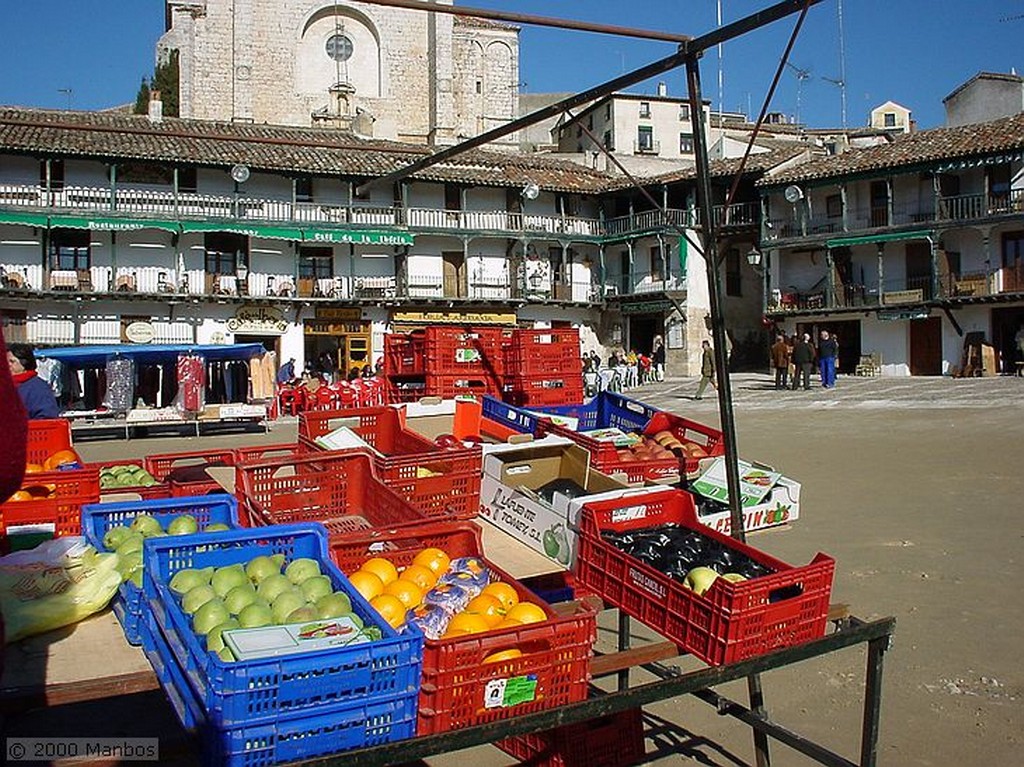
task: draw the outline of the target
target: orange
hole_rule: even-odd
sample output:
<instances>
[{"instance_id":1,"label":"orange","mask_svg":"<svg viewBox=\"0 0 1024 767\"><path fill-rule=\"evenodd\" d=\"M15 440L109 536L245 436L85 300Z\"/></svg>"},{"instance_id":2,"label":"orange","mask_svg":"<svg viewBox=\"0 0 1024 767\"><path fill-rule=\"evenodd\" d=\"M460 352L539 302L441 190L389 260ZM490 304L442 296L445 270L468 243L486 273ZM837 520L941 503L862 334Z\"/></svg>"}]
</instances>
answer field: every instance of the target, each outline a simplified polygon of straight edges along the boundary
<instances>
[{"instance_id":1,"label":"orange","mask_svg":"<svg viewBox=\"0 0 1024 767\"><path fill-rule=\"evenodd\" d=\"M381 581L385 586L398 578L398 573L395 565L388 560L380 557L376 557L368 560L359 568L363 571L375 574Z\"/></svg>"},{"instance_id":2,"label":"orange","mask_svg":"<svg viewBox=\"0 0 1024 767\"><path fill-rule=\"evenodd\" d=\"M25 467L25 474L30 474L43 472L45 470L41 464L33 463L27 463Z\"/></svg>"},{"instance_id":3,"label":"orange","mask_svg":"<svg viewBox=\"0 0 1024 767\"><path fill-rule=\"evenodd\" d=\"M56 469L65 464L77 463L79 460L77 455L72 450L59 450L48 457L44 462L44 469L48 471Z\"/></svg>"},{"instance_id":4,"label":"orange","mask_svg":"<svg viewBox=\"0 0 1024 767\"><path fill-rule=\"evenodd\" d=\"M24 490L17 490L10 498L11 501L25 501L32 500L33 498L32 494Z\"/></svg>"},{"instance_id":5,"label":"orange","mask_svg":"<svg viewBox=\"0 0 1024 767\"><path fill-rule=\"evenodd\" d=\"M433 571L423 565L411 564L399 574L399 579L409 581L417 585L421 590L425 592L431 589L436 584L438 577Z\"/></svg>"},{"instance_id":6,"label":"orange","mask_svg":"<svg viewBox=\"0 0 1024 767\"><path fill-rule=\"evenodd\" d=\"M447 553L440 549L435 547L431 547L420 551L413 560L413 564L421 565L430 569L438 576L446 572L450 564L450 558Z\"/></svg>"},{"instance_id":7,"label":"orange","mask_svg":"<svg viewBox=\"0 0 1024 767\"><path fill-rule=\"evenodd\" d=\"M485 619L479 615L464 612L456 615L452 618L448 626L446 633L469 633L467 634L479 633L488 631L490 627Z\"/></svg>"},{"instance_id":8,"label":"orange","mask_svg":"<svg viewBox=\"0 0 1024 767\"><path fill-rule=\"evenodd\" d=\"M548 619L542 608L535 604L523 602L513 607L506 615L506 619L516 620L524 624L542 622Z\"/></svg>"},{"instance_id":9,"label":"orange","mask_svg":"<svg viewBox=\"0 0 1024 767\"><path fill-rule=\"evenodd\" d=\"M422 601L424 592L421 588L414 583L406 580L399 579L387 584L384 588L384 594L390 595L395 597L408 609L412 609L420 605Z\"/></svg>"},{"instance_id":10,"label":"orange","mask_svg":"<svg viewBox=\"0 0 1024 767\"><path fill-rule=\"evenodd\" d=\"M384 585L379 577L372 573L360 570L352 574L349 579L353 586L365 599L370 600L383 593Z\"/></svg>"},{"instance_id":11,"label":"orange","mask_svg":"<svg viewBox=\"0 0 1024 767\"><path fill-rule=\"evenodd\" d=\"M502 622L503 618L502 611L502 606L499 600L495 596L482 593L470 601L465 609L464 613L479 615L487 621L489 627L493 627Z\"/></svg>"},{"instance_id":12,"label":"orange","mask_svg":"<svg viewBox=\"0 0 1024 767\"><path fill-rule=\"evenodd\" d=\"M483 663L494 663L501 662L521 657L524 655L520 650L514 648L493 653L487 656L483 659Z\"/></svg>"},{"instance_id":13,"label":"orange","mask_svg":"<svg viewBox=\"0 0 1024 767\"><path fill-rule=\"evenodd\" d=\"M370 600L370 604L391 627L396 628L401 626L405 623L407 610L404 604L395 596L388 594L381 594Z\"/></svg>"},{"instance_id":14,"label":"orange","mask_svg":"<svg viewBox=\"0 0 1024 767\"><path fill-rule=\"evenodd\" d=\"M497 629L501 629L516 628L523 625L522 621L511 619L506 618L500 623L493 628Z\"/></svg>"},{"instance_id":15,"label":"orange","mask_svg":"<svg viewBox=\"0 0 1024 767\"><path fill-rule=\"evenodd\" d=\"M500 601L502 612L506 613L513 607L519 603L519 598L514 588L509 584L502 582L496 582L488 585L482 590L482 594L490 595L495 597Z\"/></svg>"}]
</instances>

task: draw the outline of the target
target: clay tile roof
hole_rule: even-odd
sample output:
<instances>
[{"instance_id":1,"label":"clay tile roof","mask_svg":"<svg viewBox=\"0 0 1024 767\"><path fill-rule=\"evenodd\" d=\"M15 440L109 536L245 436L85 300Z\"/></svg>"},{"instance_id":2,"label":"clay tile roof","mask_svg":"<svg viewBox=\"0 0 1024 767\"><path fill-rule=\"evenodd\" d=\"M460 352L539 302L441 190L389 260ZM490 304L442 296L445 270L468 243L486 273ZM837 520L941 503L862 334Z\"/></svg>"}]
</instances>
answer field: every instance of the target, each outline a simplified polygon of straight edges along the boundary
<instances>
[{"instance_id":1,"label":"clay tile roof","mask_svg":"<svg viewBox=\"0 0 1024 767\"><path fill-rule=\"evenodd\" d=\"M748 159L744 169L744 173L763 173L795 158L808 151L808 147L804 145L781 148L767 152L752 154ZM741 158L718 159L710 161L710 169L712 178L730 178L738 172L741 162ZM696 172L695 167L691 166L656 176L644 180L651 183L664 184L681 181L696 180Z\"/></svg>"},{"instance_id":2,"label":"clay tile roof","mask_svg":"<svg viewBox=\"0 0 1024 767\"><path fill-rule=\"evenodd\" d=\"M454 20L456 25L486 29L491 29L509 31L519 31L520 27L510 23L478 17L463 16L455 15Z\"/></svg>"},{"instance_id":3,"label":"clay tile roof","mask_svg":"<svg viewBox=\"0 0 1024 767\"><path fill-rule=\"evenodd\" d=\"M1003 152L1018 152L1024 150L1024 112L1017 115L988 122L947 128L939 128L896 136L892 143L852 150L841 154L817 159L761 180L757 185L770 186L822 179L836 179L892 171L906 171L946 162L979 158Z\"/></svg>"},{"instance_id":4,"label":"clay tile roof","mask_svg":"<svg viewBox=\"0 0 1024 767\"><path fill-rule=\"evenodd\" d=\"M50 111L0 107L0 152L88 157L106 161L143 160L221 167L242 163L255 170L366 179L378 178L431 153L429 147L360 138L351 133L335 130L190 120L167 118L155 125L147 117L113 113ZM536 155L477 149L415 174L416 179L497 187L520 187L529 180L554 192L600 193L612 179L608 174L566 161Z\"/></svg>"}]
</instances>

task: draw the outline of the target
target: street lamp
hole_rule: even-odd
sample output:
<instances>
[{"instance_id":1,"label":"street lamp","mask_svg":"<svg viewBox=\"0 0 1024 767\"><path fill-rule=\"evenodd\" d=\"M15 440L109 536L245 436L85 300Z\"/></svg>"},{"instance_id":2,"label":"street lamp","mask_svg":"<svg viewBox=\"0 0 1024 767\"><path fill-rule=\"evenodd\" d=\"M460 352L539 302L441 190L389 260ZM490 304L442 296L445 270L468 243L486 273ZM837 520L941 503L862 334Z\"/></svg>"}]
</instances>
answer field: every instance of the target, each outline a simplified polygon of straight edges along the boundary
<instances>
[{"instance_id":1,"label":"street lamp","mask_svg":"<svg viewBox=\"0 0 1024 767\"><path fill-rule=\"evenodd\" d=\"M767 314L768 302L768 298L770 291L770 274L766 257L756 247L752 247L747 256L747 260L750 265L758 274L762 275L762 287L763 291L762 300L762 314Z\"/></svg>"}]
</instances>

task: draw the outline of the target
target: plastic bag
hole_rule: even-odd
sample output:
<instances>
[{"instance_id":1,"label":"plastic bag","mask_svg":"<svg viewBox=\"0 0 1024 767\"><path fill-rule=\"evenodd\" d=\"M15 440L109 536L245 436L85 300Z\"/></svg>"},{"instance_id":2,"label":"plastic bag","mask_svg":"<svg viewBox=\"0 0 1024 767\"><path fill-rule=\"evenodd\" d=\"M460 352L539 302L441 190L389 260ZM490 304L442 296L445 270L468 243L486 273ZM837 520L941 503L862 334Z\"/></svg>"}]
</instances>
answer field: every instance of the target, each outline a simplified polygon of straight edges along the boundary
<instances>
[{"instance_id":1,"label":"plastic bag","mask_svg":"<svg viewBox=\"0 0 1024 767\"><path fill-rule=\"evenodd\" d=\"M117 591L122 579L117 569L118 558L116 554L100 554L81 537L65 537L46 542L34 549L0 557L0 604L4 625L4 641L8 643L75 623L105 608Z\"/></svg>"}]
</instances>

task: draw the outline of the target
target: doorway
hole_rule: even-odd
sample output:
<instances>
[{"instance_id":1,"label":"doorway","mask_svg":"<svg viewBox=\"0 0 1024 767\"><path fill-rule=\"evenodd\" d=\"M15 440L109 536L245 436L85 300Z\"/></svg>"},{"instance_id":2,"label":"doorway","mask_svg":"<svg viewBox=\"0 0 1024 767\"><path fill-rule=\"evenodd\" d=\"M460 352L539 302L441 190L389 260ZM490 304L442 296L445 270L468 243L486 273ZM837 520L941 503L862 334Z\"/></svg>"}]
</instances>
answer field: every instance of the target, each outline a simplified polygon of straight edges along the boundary
<instances>
[{"instance_id":1,"label":"doorway","mask_svg":"<svg viewBox=\"0 0 1024 767\"><path fill-rule=\"evenodd\" d=\"M442 252L443 268L443 282L444 298L463 298L467 296L466 270L466 259L463 252Z\"/></svg>"},{"instance_id":2,"label":"doorway","mask_svg":"<svg viewBox=\"0 0 1024 767\"><path fill-rule=\"evenodd\" d=\"M629 317L629 348L643 354L650 355L653 351L653 341L655 336L660 335L664 336L664 324L660 315L641 315Z\"/></svg>"},{"instance_id":3,"label":"doorway","mask_svg":"<svg viewBox=\"0 0 1024 767\"><path fill-rule=\"evenodd\" d=\"M1023 307L992 309L992 341L997 353L1000 365L1000 371L1005 374L1012 374L1016 372L1018 363L1024 363L1024 352L1020 347L1020 342L1017 337L1019 332L1024 331L1024 308Z\"/></svg>"},{"instance_id":4,"label":"doorway","mask_svg":"<svg viewBox=\"0 0 1024 767\"><path fill-rule=\"evenodd\" d=\"M820 331L828 331L833 338L838 339L839 346L837 362L837 372L848 375L854 374L862 352L860 320L846 320L842 321L830 321L814 323L797 323L797 334L808 333L816 349L820 339Z\"/></svg>"},{"instance_id":5,"label":"doorway","mask_svg":"<svg viewBox=\"0 0 1024 767\"><path fill-rule=\"evenodd\" d=\"M910 373L914 376L934 376L942 374L942 333L941 318L935 317L924 318L910 321Z\"/></svg>"},{"instance_id":6,"label":"doorway","mask_svg":"<svg viewBox=\"0 0 1024 767\"><path fill-rule=\"evenodd\" d=\"M906 290L921 290L923 300L932 300L932 266L931 247L928 242L913 242L907 244L905 253L906 263Z\"/></svg>"}]
</instances>

